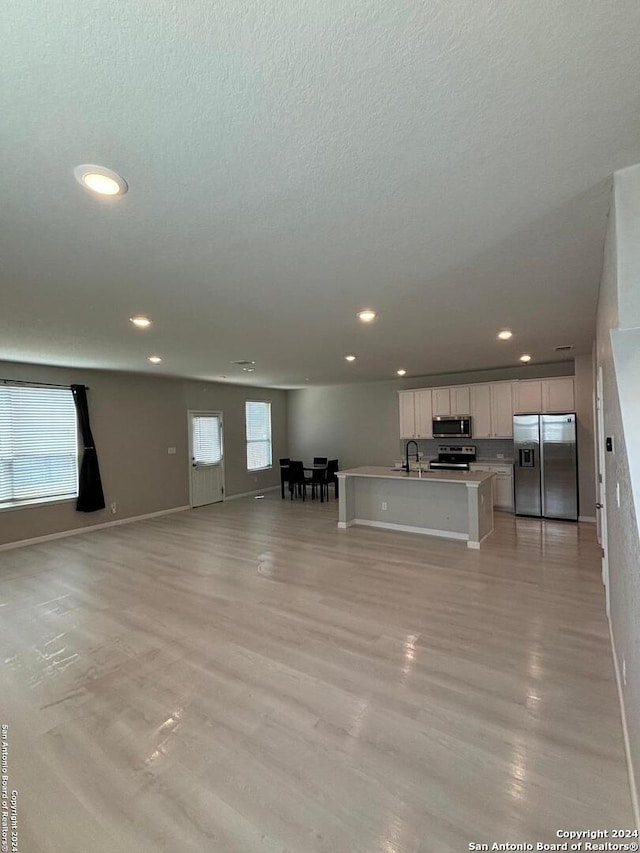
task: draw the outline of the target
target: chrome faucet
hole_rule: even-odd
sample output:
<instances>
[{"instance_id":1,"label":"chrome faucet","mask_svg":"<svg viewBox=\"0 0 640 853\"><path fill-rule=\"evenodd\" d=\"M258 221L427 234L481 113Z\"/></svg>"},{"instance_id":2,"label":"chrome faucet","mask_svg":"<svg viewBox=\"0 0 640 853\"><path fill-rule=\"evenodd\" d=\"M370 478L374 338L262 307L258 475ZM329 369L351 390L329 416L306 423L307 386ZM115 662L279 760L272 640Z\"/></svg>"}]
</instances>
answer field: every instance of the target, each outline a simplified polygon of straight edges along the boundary
<instances>
[{"instance_id":1,"label":"chrome faucet","mask_svg":"<svg viewBox=\"0 0 640 853\"><path fill-rule=\"evenodd\" d=\"M420 461L418 444L415 440L411 440L406 443L405 450L405 461L403 468L408 474L410 470L409 463L409 445L411 444L415 445L415 449L416 461L419 465Z\"/></svg>"}]
</instances>

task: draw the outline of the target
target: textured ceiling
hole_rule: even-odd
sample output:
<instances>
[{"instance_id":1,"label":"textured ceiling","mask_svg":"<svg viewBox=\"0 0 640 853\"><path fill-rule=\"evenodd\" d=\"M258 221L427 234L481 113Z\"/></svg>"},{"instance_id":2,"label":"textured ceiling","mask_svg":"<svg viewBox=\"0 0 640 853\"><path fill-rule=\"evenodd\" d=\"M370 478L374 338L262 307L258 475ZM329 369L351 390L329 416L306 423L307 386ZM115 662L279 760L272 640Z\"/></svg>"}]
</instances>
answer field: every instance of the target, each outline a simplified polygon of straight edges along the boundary
<instances>
[{"instance_id":1,"label":"textured ceiling","mask_svg":"<svg viewBox=\"0 0 640 853\"><path fill-rule=\"evenodd\" d=\"M184 3L92 0L19 0L3 10L0 319L0 359L154 372L288 387L393 376L399 366L416 375L513 364L524 350L538 362L554 360L559 343L590 350L612 171L640 160L640 3L636 0L449 0L377 2L194 0ZM73 166L88 162L112 167L127 179L131 191L117 201L92 197L73 180ZM142 334L126 321L133 313L148 313L156 323ZM370 328L356 322L356 310L372 305L381 316ZM511 343L497 345L494 333L506 325L517 333ZM256 359L256 373L244 374L229 361ZM153 369L145 358L157 351L165 360ZM351 366L342 357L350 351L359 357Z\"/></svg>"}]
</instances>

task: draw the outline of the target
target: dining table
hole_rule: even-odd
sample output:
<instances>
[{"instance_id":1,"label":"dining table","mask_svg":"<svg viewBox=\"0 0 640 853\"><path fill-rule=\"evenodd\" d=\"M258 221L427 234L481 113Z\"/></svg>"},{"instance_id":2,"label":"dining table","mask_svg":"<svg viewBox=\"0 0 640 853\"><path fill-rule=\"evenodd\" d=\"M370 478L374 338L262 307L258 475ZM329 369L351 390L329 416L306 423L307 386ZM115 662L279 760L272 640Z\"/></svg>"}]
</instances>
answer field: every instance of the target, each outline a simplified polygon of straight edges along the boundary
<instances>
[{"instance_id":1,"label":"dining table","mask_svg":"<svg viewBox=\"0 0 640 853\"><path fill-rule=\"evenodd\" d=\"M326 471L328 468L328 463L320 464L312 463L308 464L303 462L303 468L305 472ZM322 487L320 490L320 498L321 502L324 502L324 493ZM284 499L284 480L282 483L282 496ZM281 466L281 468L288 468L288 466Z\"/></svg>"}]
</instances>

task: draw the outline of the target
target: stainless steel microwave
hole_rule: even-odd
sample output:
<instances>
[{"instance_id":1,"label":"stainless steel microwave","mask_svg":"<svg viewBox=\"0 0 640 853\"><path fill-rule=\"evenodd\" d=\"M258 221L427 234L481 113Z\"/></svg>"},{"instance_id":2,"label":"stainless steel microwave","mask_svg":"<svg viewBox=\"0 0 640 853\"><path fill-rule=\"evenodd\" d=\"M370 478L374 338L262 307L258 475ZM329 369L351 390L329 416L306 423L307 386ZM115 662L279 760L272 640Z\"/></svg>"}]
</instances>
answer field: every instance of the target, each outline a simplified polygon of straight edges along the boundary
<instances>
[{"instance_id":1,"label":"stainless steel microwave","mask_svg":"<svg viewBox=\"0 0 640 853\"><path fill-rule=\"evenodd\" d=\"M433 438L471 438L471 415L453 415L451 416L438 416L433 418L432 426Z\"/></svg>"}]
</instances>

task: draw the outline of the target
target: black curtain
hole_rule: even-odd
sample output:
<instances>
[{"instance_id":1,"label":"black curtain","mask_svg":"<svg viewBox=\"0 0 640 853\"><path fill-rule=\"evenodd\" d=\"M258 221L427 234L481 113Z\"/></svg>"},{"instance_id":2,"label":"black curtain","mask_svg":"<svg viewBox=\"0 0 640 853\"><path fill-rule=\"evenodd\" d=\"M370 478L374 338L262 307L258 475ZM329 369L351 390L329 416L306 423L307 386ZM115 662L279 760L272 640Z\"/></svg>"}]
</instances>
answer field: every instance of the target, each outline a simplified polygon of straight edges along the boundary
<instances>
[{"instance_id":1,"label":"black curtain","mask_svg":"<svg viewBox=\"0 0 640 853\"><path fill-rule=\"evenodd\" d=\"M93 512L105 508L105 503L96 451L90 424L86 389L85 385L71 385L72 392L76 408L84 449L79 476L79 488L76 510L83 512Z\"/></svg>"}]
</instances>

